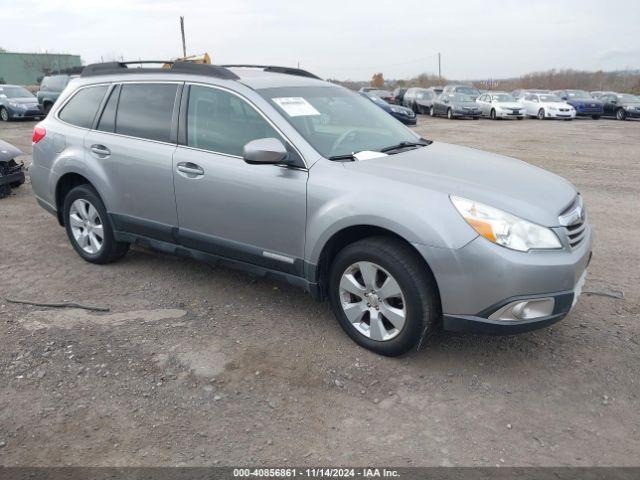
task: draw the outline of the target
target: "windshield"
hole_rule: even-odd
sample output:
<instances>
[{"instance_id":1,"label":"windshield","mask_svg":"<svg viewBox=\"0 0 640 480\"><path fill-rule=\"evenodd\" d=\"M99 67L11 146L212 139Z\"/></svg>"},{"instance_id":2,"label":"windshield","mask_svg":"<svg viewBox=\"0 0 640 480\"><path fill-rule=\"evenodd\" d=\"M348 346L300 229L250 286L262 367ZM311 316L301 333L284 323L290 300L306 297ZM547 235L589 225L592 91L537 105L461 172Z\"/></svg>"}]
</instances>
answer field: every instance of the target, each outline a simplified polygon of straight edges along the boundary
<instances>
[{"instance_id":1,"label":"windshield","mask_svg":"<svg viewBox=\"0 0 640 480\"><path fill-rule=\"evenodd\" d=\"M512 96L508 94L497 94L492 96L492 100L499 102L515 102L515 98Z\"/></svg>"},{"instance_id":2,"label":"windshield","mask_svg":"<svg viewBox=\"0 0 640 480\"><path fill-rule=\"evenodd\" d=\"M257 92L268 100L313 147L326 158L355 153L367 150L377 151L404 142L416 142L420 138L386 112L366 99L341 87L324 86L312 87L286 87L262 89Z\"/></svg>"},{"instance_id":3,"label":"windshield","mask_svg":"<svg viewBox=\"0 0 640 480\"><path fill-rule=\"evenodd\" d=\"M456 87L454 92L469 95L475 97L476 97L480 94L479 90L473 87Z\"/></svg>"},{"instance_id":4,"label":"windshield","mask_svg":"<svg viewBox=\"0 0 640 480\"><path fill-rule=\"evenodd\" d=\"M640 97L634 95L628 94L620 94L616 96L621 100L627 102L631 102L636 103L640 102Z\"/></svg>"},{"instance_id":5,"label":"windshield","mask_svg":"<svg viewBox=\"0 0 640 480\"><path fill-rule=\"evenodd\" d=\"M474 102L475 96L465 94L461 93L456 93L452 95L451 96L451 97L453 101L462 102Z\"/></svg>"},{"instance_id":6,"label":"windshield","mask_svg":"<svg viewBox=\"0 0 640 480\"><path fill-rule=\"evenodd\" d=\"M580 99L592 99L592 97L588 92L579 90L570 90L568 91L567 92L567 96L571 98Z\"/></svg>"},{"instance_id":7,"label":"windshield","mask_svg":"<svg viewBox=\"0 0 640 480\"><path fill-rule=\"evenodd\" d=\"M539 95L540 101L543 102L562 102L561 98L556 95L550 94L547 94L543 95Z\"/></svg>"},{"instance_id":8,"label":"windshield","mask_svg":"<svg viewBox=\"0 0 640 480\"><path fill-rule=\"evenodd\" d=\"M8 98L27 98L34 97L29 91L24 88L20 87L6 87L0 86L0 94L4 94Z\"/></svg>"}]
</instances>

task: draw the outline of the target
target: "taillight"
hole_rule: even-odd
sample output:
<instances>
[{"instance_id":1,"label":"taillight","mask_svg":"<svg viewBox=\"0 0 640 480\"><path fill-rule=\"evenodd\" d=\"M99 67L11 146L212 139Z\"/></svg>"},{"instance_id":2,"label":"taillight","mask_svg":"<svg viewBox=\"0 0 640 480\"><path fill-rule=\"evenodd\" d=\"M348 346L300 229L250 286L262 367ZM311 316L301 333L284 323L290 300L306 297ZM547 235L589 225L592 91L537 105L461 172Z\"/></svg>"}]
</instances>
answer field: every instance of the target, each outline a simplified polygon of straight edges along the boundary
<instances>
[{"instance_id":1,"label":"taillight","mask_svg":"<svg viewBox=\"0 0 640 480\"><path fill-rule=\"evenodd\" d=\"M46 130L43 126L36 125L34 128L32 138L32 142L35 144L41 141L46 135Z\"/></svg>"}]
</instances>

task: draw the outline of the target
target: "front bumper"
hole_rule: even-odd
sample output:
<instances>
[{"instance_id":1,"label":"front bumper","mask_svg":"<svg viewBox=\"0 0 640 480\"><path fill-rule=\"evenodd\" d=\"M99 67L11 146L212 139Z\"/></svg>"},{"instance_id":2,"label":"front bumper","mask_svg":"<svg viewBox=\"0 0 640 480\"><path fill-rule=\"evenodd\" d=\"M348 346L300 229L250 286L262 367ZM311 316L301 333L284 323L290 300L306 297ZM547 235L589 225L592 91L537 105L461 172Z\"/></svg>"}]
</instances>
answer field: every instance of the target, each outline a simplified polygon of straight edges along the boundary
<instances>
[{"instance_id":1,"label":"front bumper","mask_svg":"<svg viewBox=\"0 0 640 480\"><path fill-rule=\"evenodd\" d=\"M465 110L457 110L453 109L451 114L455 117L463 117L478 118L481 116L481 112L478 110L469 111Z\"/></svg>"},{"instance_id":2,"label":"front bumper","mask_svg":"<svg viewBox=\"0 0 640 480\"><path fill-rule=\"evenodd\" d=\"M30 118L37 119L42 118L44 115L39 107L35 108L30 108L25 110L21 109L17 109L12 107L6 107L9 114L9 118L12 119Z\"/></svg>"},{"instance_id":3,"label":"front bumper","mask_svg":"<svg viewBox=\"0 0 640 480\"><path fill-rule=\"evenodd\" d=\"M20 165L17 167L7 175L0 176L0 185L4 185L20 183L20 184L25 182L25 175L22 169L22 165Z\"/></svg>"},{"instance_id":4,"label":"front bumper","mask_svg":"<svg viewBox=\"0 0 640 480\"><path fill-rule=\"evenodd\" d=\"M627 119L628 118L640 118L640 110L625 110Z\"/></svg>"},{"instance_id":5,"label":"front bumper","mask_svg":"<svg viewBox=\"0 0 640 480\"><path fill-rule=\"evenodd\" d=\"M572 119L574 119L576 115L575 111L571 112L566 112L556 111L546 110L544 115L548 118Z\"/></svg>"},{"instance_id":6,"label":"front bumper","mask_svg":"<svg viewBox=\"0 0 640 480\"><path fill-rule=\"evenodd\" d=\"M497 334L512 334L540 328L558 321L565 317L571 309L576 290L580 288L584 273L591 258L592 237L591 228L587 226L587 232L581 243L572 249L563 240L564 250L533 250L526 253L510 250L492 243L479 236L461 249L436 248L418 244L414 244L430 266L438 285L442 307L444 328L451 331ZM525 320L502 320L489 318L504 306L520 300L524 301L543 298L554 298L553 310L547 315Z\"/></svg>"},{"instance_id":7,"label":"front bumper","mask_svg":"<svg viewBox=\"0 0 640 480\"><path fill-rule=\"evenodd\" d=\"M518 114L508 111L500 110L496 110L496 116L499 118L524 118L525 114L525 113L524 109L520 109Z\"/></svg>"},{"instance_id":8,"label":"front bumper","mask_svg":"<svg viewBox=\"0 0 640 480\"><path fill-rule=\"evenodd\" d=\"M416 125L417 121L417 117L415 115L412 117L406 116L408 115L396 114L394 111L390 114L395 118L401 122L406 125Z\"/></svg>"}]
</instances>

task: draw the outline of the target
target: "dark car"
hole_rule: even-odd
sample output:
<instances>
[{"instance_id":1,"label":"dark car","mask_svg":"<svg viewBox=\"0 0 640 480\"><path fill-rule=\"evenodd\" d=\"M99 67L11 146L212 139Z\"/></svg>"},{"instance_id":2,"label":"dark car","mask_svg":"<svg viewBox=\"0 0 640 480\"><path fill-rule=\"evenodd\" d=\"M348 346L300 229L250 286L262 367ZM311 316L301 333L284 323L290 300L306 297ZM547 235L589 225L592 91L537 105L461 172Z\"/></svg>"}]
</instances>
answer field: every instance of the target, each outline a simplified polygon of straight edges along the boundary
<instances>
[{"instance_id":1,"label":"dark car","mask_svg":"<svg viewBox=\"0 0 640 480\"><path fill-rule=\"evenodd\" d=\"M448 93L444 92L433 103L431 110L431 116L446 115L449 119L466 117L470 118L477 119L481 116L481 112L476 103L475 96L461 93Z\"/></svg>"},{"instance_id":2,"label":"dark car","mask_svg":"<svg viewBox=\"0 0 640 480\"><path fill-rule=\"evenodd\" d=\"M23 154L20 150L10 144L0 140L0 199L9 196L12 188L17 188L25 182L25 175L23 169L23 164L16 161L16 158Z\"/></svg>"},{"instance_id":3,"label":"dark car","mask_svg":"<svg viewBox=\"0 0 640 480\"><path fill-rule=\"evenodd\" d=\"M393 104L395 103L395 97L393 93L387 90L377 89L373 90L364 93L366 93L371 94L383 99L384 101L388 103Z\"/></svg>"},{"instance_id":4,"label":"dark car","mask_svg":"<svg viewBox=\"0 0 640 480\"><path fill-rule=\"evenodd\" d=\"M395 98L395 103L398 105L403 105L403 99L405 94L407 90L407 88L396 88L393 92L393 94Z\"/></svg>"},{"instance_id":5,"label":"dark car","mask_svg":"<svg viewBox=\"0 0 640 480\"><path fill-rule=\"evenodd\" d=\"M583 90L568 89L553 92L570 105L574 107L577 116L590 116L594 119L599 119L603 112L603 104L600 100L596 99L588 92Z\"/></svg>"},{"instance_id":6,"label":"dark car","mask_svg":"<svg viewBox=\"0 0 640 480\"><path fill-rule=\"evenodd\" d=\"M415 87L407 90L404 98L403 105L411 109L416 113L424 114L430 112L433 103L439 94L432 88L421 88Z\"/></svg>"},{"instance_id":7,"label":"dark car","mask_svg":"<svg viewBox=\"0 0 640 480\"><path fill-rule=\"evenodd\" d=\"M600 98L604 105L604 116L612 116L619 120L624 120L628 118L640 118L640 97L636 96L637 95L614 93L605 93Z\"/></svg>"},{"instance_id":8,"label":"dark car","mask_svg":"<svg viewBox=\"0 0 640 480\"><path fill-rule=\"evenodd\" d=\"M78 76L76 75L61 74L63 75L59 75L45 76L41 82L39 91L37 93L37 100L43 112L47 114L59 96L71 79L72 79Z\"/></svg>"},{"instance_id":9,"label":"dark car","mask_svg":"<svg viewBox=\"0 0 640 480\"><path fill-rule=\"evenodd\" d=\"M389 104L376 95L374 95L370 92L358 92L364 97L371 101L401 122L406 125L416 125L416 116L411 109L401 106Z\"/></svg>"},{"instance_id":10,"label":"dark car","mask_svg":"<svg viewBox=\"0 0 640 480\"><path fill-rule=\"evenodd\" d=\"M15 85L0 85L0 119L3 121L9 121L15 119L21 119L25 118L32 119L39 119L44 116L38 105L36 97L33 94L23 87Z\"/></svg>"}]
</instances>

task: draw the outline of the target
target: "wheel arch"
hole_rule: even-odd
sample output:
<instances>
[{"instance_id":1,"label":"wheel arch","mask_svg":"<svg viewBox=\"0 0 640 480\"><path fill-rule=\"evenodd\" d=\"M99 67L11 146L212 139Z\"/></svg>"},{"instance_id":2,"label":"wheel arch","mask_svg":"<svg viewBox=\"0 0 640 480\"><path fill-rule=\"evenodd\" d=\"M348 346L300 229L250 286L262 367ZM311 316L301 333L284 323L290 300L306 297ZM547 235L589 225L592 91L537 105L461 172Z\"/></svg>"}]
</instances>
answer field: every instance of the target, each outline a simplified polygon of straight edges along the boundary
<instances>
[{"instance_id":1,"label":"wheel arch","mask_svg":"<svg viewBox=\"0 0 640 480\"><path fill-rule=\"evenodd\" d=\"M324 244L321 249L314 275L314 280L320 284L319 294L322 299L326 297L326 288L329 271L334 259L339 252L346 247L360 240L372 237L386 237L395 239L405 244L414 254L427 273L431 276L438 291L436 292L438 299L440 298L437 280L430 266L427 261L409 240L396 232L386 228L370 224L358 224L345 227L333 233Z\"/></svg>"},{"instance_id":2,"label":"wheel arch","mask_svg":"<svg viewBox=\"0 0 640 480\"><path fill-rule=\"evenodd\" d=\"M87 177L75 172L68 172L61 176L56 183L55 192L55 203L58 221L61 226L64 226L63 206L66 195L74 188L80 185L86 184L89 185L97 191L95 186Z\"/></svg>"}]
</instances>

